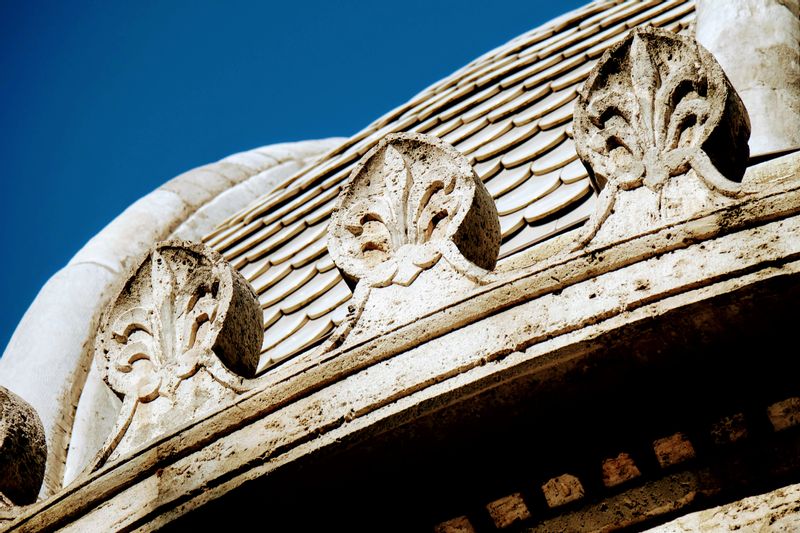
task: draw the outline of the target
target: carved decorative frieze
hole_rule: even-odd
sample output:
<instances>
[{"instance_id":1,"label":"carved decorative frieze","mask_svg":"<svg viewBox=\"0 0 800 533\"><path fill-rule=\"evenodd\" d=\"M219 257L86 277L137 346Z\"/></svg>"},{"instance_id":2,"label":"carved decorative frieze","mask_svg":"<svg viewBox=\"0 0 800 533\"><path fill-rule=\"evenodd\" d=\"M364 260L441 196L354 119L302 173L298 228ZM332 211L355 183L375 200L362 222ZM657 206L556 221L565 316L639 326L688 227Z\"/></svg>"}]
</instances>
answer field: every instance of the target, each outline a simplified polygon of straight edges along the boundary
<instances>
[{"instance_id":1,"label":"carved decorative frieze","mask_svg":"<svg viewBox=\"0 0 800 533\"><path fill-rule=\"evenodd\" d=\"M255 375L263 335L262 310L255 293L246 280L214 251L202 245L179 241L164 241L153 246L104 313L96 342L96 359L101 366L104 380L123 400L121 417L101 457L116 456L206 411L247 388L244 378Z\"/></svg>"},{"instance_id":2,"label":"carved decorative frieze","mask_svg":"<svg viewBox=\"0 0 800 533\"><path fill-rule=\"evenodd\" d=\"M47 454L47 450L44 429L38 415L30 405L18 396L0 386L0 508L10 505L23 505L35 502L43 481Z\"/></svg>"},{"instance_id":3,"label":"carved decorative frieze","mask_svg":"<svg viewBox=\"0 0 800 533\"><path fill-rule=\"evenodd\" d=\"M501 236L499 221L493 199L466 159L456 149L435 137L413 133L389 134L366 154L355 168L339 197L329 227L328 248L336 264L350 282L357 285L350 315L329 344L338 345L364 314L359 332L376 333L446 300L449 293L480 283L494 267L498 256ZM368 302L372 290L382 290L381 297ZM362 313L367 305L373 308L368 313Z\"/></svg>"},{"instance_id":4,"label":"carved decorative frieze","mask_svg":"<svg viewBox=\"0 0 800 533\"><path fill-rule=\"evenodd\" d=\"M598 214L590 224L591 229L586 241L592 239L615 208L620 192L637 190L635 213L625 207L625 216L638 226L676 217L684 218L740 194L740 183L749 157L748 142L750 129L747 111L716 60L693 39L655 28L637 28L623 41L605 52L580 91L574 113L574 132L577 150L597 189L602 191Z\"/></svg>"}]
</instances>

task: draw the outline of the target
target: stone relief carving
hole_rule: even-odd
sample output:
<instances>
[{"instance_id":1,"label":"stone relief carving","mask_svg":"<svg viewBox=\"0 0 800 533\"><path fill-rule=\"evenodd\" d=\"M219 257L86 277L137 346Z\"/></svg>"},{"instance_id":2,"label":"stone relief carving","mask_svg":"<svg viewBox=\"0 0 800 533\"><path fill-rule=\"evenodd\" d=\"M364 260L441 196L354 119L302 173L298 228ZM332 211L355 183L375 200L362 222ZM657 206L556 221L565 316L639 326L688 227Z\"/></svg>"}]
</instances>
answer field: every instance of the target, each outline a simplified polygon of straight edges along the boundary
<instances>
[{"instance_id":1,"label":"stone relief carving","mask_svg":"<svg viewBox=\"0 0 800 533\"><path fill-rule=\"evenodd\" d=\"M574 112L574 125L576 148L597 189L602 190L598 213L590 222L590 230L583 243L592 240L618 205L624 191L638 191L636 195L626 200L625 215L629 221L638 224L687 216L741 194L740 183L750 154L747 143L750 131L748 116L743 104L715 59L693 39L655 28L639 28L632 31L625 40L605 52L579 93Z\"/></svg>"},{"instance_id":2,"label":"stone relief carving","mask_svg":"<svg viewBox=\"0 0 800 533\"><path fill-rule=\"evenodd\" d=\"M326 349L339 345L363 315L361 331L376 333L411 316L409 308L418 313L429 305L446 300L448 291L481 283L495 266L501 238L499 221L492 198L465 158L454 148L435 137L412 133L389 134L366 154L355 168L339 197L329 227L328 248L336 264L351 284L355 284L354 302L347 320L333 336ZM383 309L368 297L373 290L382 290L381 300L395 303L391 309ZM369 313L363 314L365 307L373 307ZM431 288L439 286L432 295Z\"/></svg>"},{"instance_id":3,"label":"stone relief carving","mask_svg":"<svg viewBox=\"0 0 800 533\"><path fill-rule=\"evenodd\" d=\"M3 387L0 387L0 508L30 504L35 502L43 481L47 454L47 448L43 425L34 409L21 398Z\"/></svg>"},{"instance_id":4,"label":"stone relief carving","mask_svg":"<svg viewBox=\"0 0 800 533\"><path fill-rule=\"evenodd\" d=\"M246 280L214 251L202 245L179 241L164 241L153 246L102 316L95 351L105 382L124 400L120 418L99 459L113 458L188 420L247 389L245 378L255 375L263 335L262 312L255 293Z\"/></svg>"},{"instance_id":5,"label":"stone relief carving","mask_svg":"<svg viewBox=\"0 0 800 533\"><path fill-rule=\"evenodd\" d=\"M408 287L422 270L432 267L443 255L467 275L480 275L469 264L488 271L494 268L500 244L500 231L493 200L466 160L454 149L436 138L420 134L394 134L388 136L366 155L353 171L351 179L339 197L331 222L328 247L337 265L352 280L363 280L373 286L384 286L394 283Z\"/></svg>"}]
</instances>

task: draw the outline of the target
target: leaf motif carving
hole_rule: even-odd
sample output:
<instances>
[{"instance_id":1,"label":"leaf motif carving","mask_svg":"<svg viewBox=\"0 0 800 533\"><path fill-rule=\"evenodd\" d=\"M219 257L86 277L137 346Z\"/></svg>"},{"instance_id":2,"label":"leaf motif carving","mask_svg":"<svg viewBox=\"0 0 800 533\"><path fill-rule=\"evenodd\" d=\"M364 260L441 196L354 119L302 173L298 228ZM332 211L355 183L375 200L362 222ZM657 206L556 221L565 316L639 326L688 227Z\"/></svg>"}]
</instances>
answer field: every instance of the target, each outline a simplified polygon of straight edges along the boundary
<instances>
[{"instance_id":1,"label":"leaf motif carving","mask_svg":"<svg viewBox=\"0 0 800 533\"><path fill-rule=\"evenodd\" d=\"M740 182L748 159L749 122L743 104L713 56L692 39L655 28L635 28L623 41L606 51L579 92L574 113L574 126L576 149L597 190L601 191L599 209L590 223L591 228L580 242L584 244L595 237L604 221L614 212L617 195L644 186L654 194L637 196L652 203L652 207L639 204L638 208L648 213L645 219L654 221L712 203L714 195L733 197L741 194ZM700 180L701 199L695 193L695 202L681 202L678 190L692 190L683 179L672 180L690 172L689 180ZM665 193L671 198L664 203Z\"/></svg>"},{"instance_id":2,"label":"leaf motif carving","mask_svg":"<svg viewBox=\"0 0 800 533\"><path fill-rule=\"evenodd\" d=\"M113 388L124 396L132 395L142 402L149 402L162 395L171 395L182 381L194 375L200 367L211 365L217 358L214 349L223 326L225 304L220 293L224 284L231 286L234 274L230 267L222 268L205 254L174 246L156 246L131 279L115 305L106 337L100 340L104 343L103 353L108 361L108 379ZM254 327L261 333L260 307L253 295L253 306L260 312ZM251 348L257 355L260 344ZM213 372L224 372L220 367Z\"/></svg>"},{"instance_id":3,"label":"leaf motif carving","mask_svg":"<svg viewBox=\"0 0 800 533\"><path fill-rule=\"evenodd\" d=\"M636 30L621 44L607 52L581 92L575 114L578 148L600 187L611 179L623 190L645 185L657 192L670 177L686 172L720 124L728 96L725 76L709 55L696 44L689 44L684 38L649 28Z\"/></svg>"},{"instance_id":4,"label":"leaf motif carving","mask_svg":"<svg viewBox=\"0 0 800 533\"><path fill-rule=\"evenodd\" d=\"M461 207L456 175L431 175L425 172L426 166L412 162L396 147L388 143L370 169L369 185L370 193L353 201L341 211L340 220L350 237L345 253L360 260L369 271L372 283L379 286L395 283L409 286L421 271L434 265L442 255L436 244L447 239L449 226Z\"/></svg>"}]
</instances>

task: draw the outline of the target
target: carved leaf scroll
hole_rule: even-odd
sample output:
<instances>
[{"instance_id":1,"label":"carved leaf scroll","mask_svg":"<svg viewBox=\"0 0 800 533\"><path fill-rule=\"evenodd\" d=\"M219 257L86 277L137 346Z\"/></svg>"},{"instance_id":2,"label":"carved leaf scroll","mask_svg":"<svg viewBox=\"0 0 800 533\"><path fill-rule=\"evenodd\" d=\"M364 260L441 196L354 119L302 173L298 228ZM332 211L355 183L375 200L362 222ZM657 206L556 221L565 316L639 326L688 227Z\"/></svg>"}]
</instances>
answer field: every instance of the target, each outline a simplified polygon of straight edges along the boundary
<instances>
[{"instance_id":1,"label":"carved leaf scroll","mask_svg":"<svg viewBox=\"0 0 800 533\"><path fill-rule=\"evenodd\" d=\"M386 137L364 157L354 170L346 187L340 196L332 220L328 246L337 264L351 280L366 279L371 286L410 285L423 270L432 267L444 256L463 267L462 257L480 269L490 270L494 267L499 249L500 237L499 223L491 197L468 163L455 149L436 138L419 134L394 134Z\"/></svg>"},{"instance_id":2,"label":"carved leaf scroll","mask_svg":"<svg viewBox=\"0 0 800 533\"><path fill-rule=\"evenodd\" d=\"M601 212L594 222L593 235L611 211L617 191L633 190L643 186L655 192L660 206L662 192L670 179L693 171L708 190L723 196L737 196L748 159L749 120L742 102L713 56L693 39L655 28L636 28L620 43L605 52L579 93L574 112L574 125L576 148L597 189L604 190L599 204Z\"/></svg>"},{"instance_id":3,"label":"carved leaf scroll","mask_svg":"<svg viewBox=\"0 0 800 533\"><path fill-rule=\"evenodd\" d=\"M692 39L653 28L642 28L633 31L623 42L607 51L581 90L575 109L575 132L579 154L600 188L610 181L622 189L631 189L643 184L654 190L661 188L669 177L686 172L690 166L699 166L706 174L711 163L723 176L702 175L710 186L719 188L721 192L732 192L736 187L729 182L741 181L748 157L749 122L743 104L713 57Z\"/></svg>"},{"instance_id":4,"label":"carved leaf scroll","mask_svg":"<svg viewBox=\"0 0 800 533\"><path fill-rule=\"evenodd\" d=\"M212 250L202 245L178 241L165 241L155 245L131 275L116 298L105 311L96 342L96 355L105 381L123 400L121 418L104 452L107 456L123 441L130 448L214 405L232 394L247 388L241 378L255 375L263 334L263 314L254 291L241 275ZM137 408L150 405L150 414L143 413L136 419ZM197 381L196 375L202 371L207 378Z\"/></svg>"}]
</instances>

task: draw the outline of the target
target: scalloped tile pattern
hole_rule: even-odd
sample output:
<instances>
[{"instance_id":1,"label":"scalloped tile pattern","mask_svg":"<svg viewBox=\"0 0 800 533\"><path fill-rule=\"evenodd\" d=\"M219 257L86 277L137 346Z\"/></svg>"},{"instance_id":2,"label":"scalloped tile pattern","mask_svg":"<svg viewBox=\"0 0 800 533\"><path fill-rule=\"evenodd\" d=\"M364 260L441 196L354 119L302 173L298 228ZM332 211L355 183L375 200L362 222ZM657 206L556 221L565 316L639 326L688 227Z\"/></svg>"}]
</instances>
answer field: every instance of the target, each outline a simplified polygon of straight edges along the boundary
<instances>
[{"instance_id":1,"label":"scalloped tile pattern","mask_svg":"<svg viewBox=\"0 0 800 533\"><path fill-rule=\"evenodd\" d=\"M648 23L678 32L687 29L694 19L694 3L690 0L600 0L566 14L487 53L411 98L407 103L391 111L238 214L223 222L205 241L235 265L254 286L264 309L265 336L259 370L265 371L319 344L344 319L351 293L328 254L326 246L326 226L336 198L355 163L388 132L417 131L439 136L466 155L496 201L502 228L501 260L584 223L594 209L596 198L585 169L575 153L571 127L572 111L577 91L604 50L623 39L630 28Z\"/></svg>"}]
</instances>

